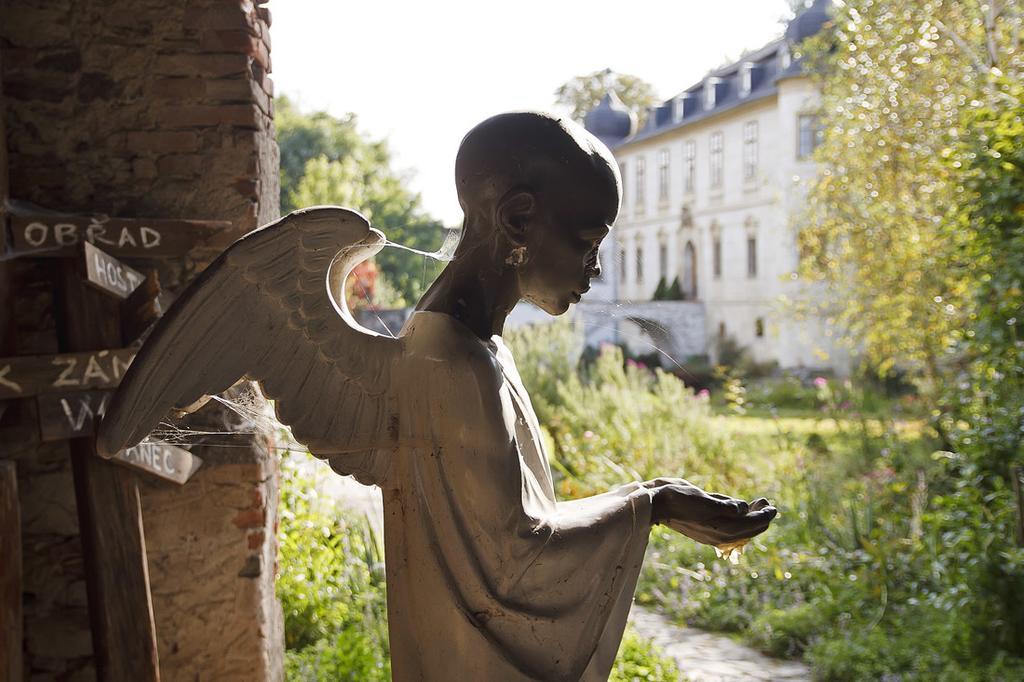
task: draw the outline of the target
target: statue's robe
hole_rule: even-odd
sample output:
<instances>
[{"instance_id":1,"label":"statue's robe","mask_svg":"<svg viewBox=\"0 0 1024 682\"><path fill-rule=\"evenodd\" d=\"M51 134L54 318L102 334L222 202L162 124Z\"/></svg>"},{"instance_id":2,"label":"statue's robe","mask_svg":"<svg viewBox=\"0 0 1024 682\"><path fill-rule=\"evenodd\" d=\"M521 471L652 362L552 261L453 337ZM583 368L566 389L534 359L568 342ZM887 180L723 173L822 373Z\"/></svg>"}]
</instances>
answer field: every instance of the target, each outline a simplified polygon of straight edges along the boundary
<instances>
[{"instance_id":1,"label":"statue's robe","mask_svg":"<svg viewBox=\"0 0 1024 682\"><path fill-rule=\"evenodd\" d=\"M395 406L388 425L400 446L366 456L360 478L379 484L384 492L386 567L392 673L395 682L430 681L606 680L619 646L650 533L651 492L638 482L582 501L556 502L548 457L541 439L538 422L513 360L498 336L485 343L456 319L442 313L417 312L403 330L407 360L391 374L394 381L406 382L398 392L407 397Z\"/></svg>"}]
</instances>

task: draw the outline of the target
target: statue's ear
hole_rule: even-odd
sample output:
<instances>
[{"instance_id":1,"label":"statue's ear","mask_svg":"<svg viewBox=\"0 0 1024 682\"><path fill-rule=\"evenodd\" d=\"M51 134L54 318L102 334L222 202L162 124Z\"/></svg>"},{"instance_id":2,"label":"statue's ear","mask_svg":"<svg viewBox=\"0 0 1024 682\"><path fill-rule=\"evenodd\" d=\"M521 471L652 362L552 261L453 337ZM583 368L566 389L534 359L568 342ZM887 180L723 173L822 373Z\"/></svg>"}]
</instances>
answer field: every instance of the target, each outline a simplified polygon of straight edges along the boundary
<instances>
[{"instance_id":1,"label":"statue's ear","mask_svg":"<svg viewBox=\"0 0 1024 682\"><path fill-rule=\"evenodd\" d=\"M537 203L534 194L529 190L522 188L516 188L506 193L498 202L496 208L496 224L504 235L513 246L523 246L526 242L526 225L535 214Z\"/></svg>"}]
</instances>

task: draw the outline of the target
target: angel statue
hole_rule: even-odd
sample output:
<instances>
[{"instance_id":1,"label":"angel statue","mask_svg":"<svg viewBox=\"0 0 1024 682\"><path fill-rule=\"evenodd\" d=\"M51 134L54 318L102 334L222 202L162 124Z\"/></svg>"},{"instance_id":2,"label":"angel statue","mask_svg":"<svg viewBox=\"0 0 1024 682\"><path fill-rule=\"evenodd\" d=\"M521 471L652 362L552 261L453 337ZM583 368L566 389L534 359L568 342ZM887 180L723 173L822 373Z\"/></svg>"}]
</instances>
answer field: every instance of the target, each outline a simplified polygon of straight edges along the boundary
<instances>
[{"instance_id":1,"label":"angel statue","mask_svg":"<svg viewBox=\"0 0 1024 682\"><path fill-rule=\"evenodd\" d=\"M665 524L699 542L725 547L765 532L777 512L764 498L751 502L706 492L678 477L632 482L603 494L572 501L556 501L549 460L531 402L502 334L507 314L523 299L556 316L580 300L599 271L598 250L620 210L621 180L612 154L600 141L571 121L539 113L509 113L490 118L469 131L459 147L455 168L458 197L465 216L463 236L454 257L424 295L396 339L376 334L357 325L344 300L344 280L353 267L381 250L387 240L357 212L336 206L299 210L236 241L188 287L155 328L128 371L97 432L97 449L107 457L144 439L173 409L185 409L247 377L258 382L295 438L338 473L383 489L387 593L393 677L398 681L606 680L619 646L652 524Z\"/></svg>"}]
</instances>

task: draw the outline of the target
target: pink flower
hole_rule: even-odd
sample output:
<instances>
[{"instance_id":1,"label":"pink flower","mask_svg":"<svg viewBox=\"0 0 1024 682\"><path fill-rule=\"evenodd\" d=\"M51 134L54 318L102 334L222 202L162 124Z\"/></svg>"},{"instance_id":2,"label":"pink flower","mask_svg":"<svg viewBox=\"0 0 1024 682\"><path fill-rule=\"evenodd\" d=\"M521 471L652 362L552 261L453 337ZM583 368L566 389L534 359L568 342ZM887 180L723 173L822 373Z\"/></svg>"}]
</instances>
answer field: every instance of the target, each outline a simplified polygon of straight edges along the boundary
<instances>
[{"instance_id":1,"label":"pink flower","mask_svg":"<svg viewBox=\"0 0 1024 682\"><path fill-rule=\"evenodd\" d=\"M639 365L638 364L635 360L631 359L627 359L626 361L626 365L630 367L636 367Z\"/></svg>"},{"instance_id":2,"label":"pink flower","mask_svg":"<svg viewBox=\"0 0 1024 682\"><path fill-rule=\"evenodd\" d=\"M592 431L588 430L586 430L583 434L583 438L588 440L592 438L593 438L594 435Z\"/></svg>"},{"instance_id":3,"label":"pink flower","mask_svg":"<svg viewBox=\"0 0 1024 682\"><path fill-rule=\"evenodd\" d=\"M814 379L813 382L814 386L820 389L826 387L828 383L827 379L823 377L819 376Z\"/></svg>"},{"instance_id":4,"label":"pink flower","mask_svg":"<svg viewBox=\"0 0 1024 682\"><path fill-rule=\"evenodd\" d=\"M700 399L708 399L710 395L710 394L709 390L705 388L706 389L702 389L697 393L696 397Z\"/></svg>"}]
</instances>

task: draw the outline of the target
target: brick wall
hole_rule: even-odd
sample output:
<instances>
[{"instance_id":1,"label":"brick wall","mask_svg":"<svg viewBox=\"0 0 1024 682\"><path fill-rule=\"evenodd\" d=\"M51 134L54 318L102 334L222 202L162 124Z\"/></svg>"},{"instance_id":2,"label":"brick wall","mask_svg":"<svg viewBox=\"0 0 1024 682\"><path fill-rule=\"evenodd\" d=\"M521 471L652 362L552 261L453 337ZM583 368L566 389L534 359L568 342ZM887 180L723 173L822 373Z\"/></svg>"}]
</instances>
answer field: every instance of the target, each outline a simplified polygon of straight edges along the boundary
<instances>
[{"instance_id":1,"label":"brick wall","mask_svg":"<svg viewBox=\"0 0 1024 682\"><path fill-rule=\"evenodd\" d=\"M0 62L2 66L3 126L11 197L57 210L127 216L230 220L239 235L278 216L277 151L274 135L268 10L248 2L197 0L170 3L153 0L9 0L0 7ZM273 594L277 485L276 459L265 435L232 436L230 447L196 449L206 464L184 487L142 478L143 511L162 679L280 679L281 619ZM41 444L36 433L33 403L25 400L8 404L0 422L0 458L13 459L18 468L24 550L25 678L35 680L83 680L95 678L72 476L66 443ZM21 259L0 264L0 335L6 355L57 352L53 294L54 261ZM127 262L135 266L159 265L163 286L172 290L202 263ZM233 415L207 407L201 419L239 428Z\"/></svg>"}]
</instances>

